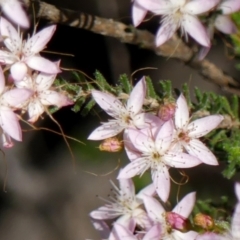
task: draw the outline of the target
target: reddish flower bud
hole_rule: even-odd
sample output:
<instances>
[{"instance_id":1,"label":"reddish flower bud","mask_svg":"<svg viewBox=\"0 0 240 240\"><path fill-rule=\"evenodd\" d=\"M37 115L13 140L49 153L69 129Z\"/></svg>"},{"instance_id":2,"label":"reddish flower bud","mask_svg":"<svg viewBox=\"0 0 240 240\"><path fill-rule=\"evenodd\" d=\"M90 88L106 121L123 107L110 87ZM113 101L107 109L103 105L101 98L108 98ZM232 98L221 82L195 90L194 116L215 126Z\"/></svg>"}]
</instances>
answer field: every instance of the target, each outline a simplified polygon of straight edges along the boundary
<instances>
[{"instance_id":1,"label":"reddish flower bud","mask_svg":"<svg viewBox=\"0 0 240 240\"><path fill-rule=\"evenodd\" d=\"M166 121L170 120L173 116L175 112L176 106L176 104L172 102L167 102L169 103L164 103L160 108L158 112L158 116L161 120Z\"/></svg>"},{"instance_id":2,"label":"reddish flower bud","mask_svg":"<svg viewBox=\"0 0 240 240\"><path fill-rule=\"evenodd\" d=\"M199 213L195 215L194 220L194 224L198 226L204 228L202 229L211 230L214 226L214 221L211 216L206 215L201 213Z\"/></svg>"},{"instance_id":3,"label":"reddish flower bud","mask_svg":"<svg viewBox=\"0 0 240 240\"><path fill-rule=\"evenodd\" d=\"M166 220L169 224L171 227L171 228L179 230L185 230L187 227L188 219L187 219L180 215L174 212L167 212L166 215Z\"/></svg>"},{"instance_id":4,"label":"reddish flower bud","mask_svg":"<svg viewBox=\"0 0 240 240\"><path fill-rule=\"evenodd\" d=\"M113 152L117 152L121 150L122 148L122 142L118 139L115 137L110 138L106 139L100 144L99 149L102 151Z\"/></svg>"}]
</instances>

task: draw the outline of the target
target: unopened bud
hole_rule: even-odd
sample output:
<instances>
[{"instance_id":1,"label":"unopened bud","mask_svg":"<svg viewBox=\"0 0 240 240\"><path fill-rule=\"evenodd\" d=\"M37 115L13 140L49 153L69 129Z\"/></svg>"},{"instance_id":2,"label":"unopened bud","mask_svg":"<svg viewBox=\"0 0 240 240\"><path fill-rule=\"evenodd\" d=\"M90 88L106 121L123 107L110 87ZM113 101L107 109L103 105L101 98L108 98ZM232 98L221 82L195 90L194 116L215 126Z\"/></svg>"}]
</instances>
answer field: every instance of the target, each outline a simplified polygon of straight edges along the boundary
<instances>
[{"instance_id":1,"label":"unopened bud","mask_svg":"<svg viewBox=\"0 0 240 240\"><path fill-rule=\"evenodd\" d=\"M204 228L202 229L211 230L214 226L214 221L211 216L206 215L201 213L199 213L195 215L194 220L194 224L198 226Z\"/></svg>"},{"instance_id":2,"label":"unopened bud","mask_svg":"<svg viewBox=\"0 0 240 240\"><path fill-rule=\"evenodd\" d=\"M100 144L99 149L102 151L113 152L117 152L121 150L122 148L122 142L118 139L115 137L110 138L106 139Z\"/></svg>"},{"instance_id":3,"label":"unopened bud","mask_svg":"<svg viewBox=\"0 0 240 240\"><path fill-rule=\"evenodd\" d=\"M160 106L160 108L158 112L158 116L161 120L166 121L170 120L174 115L175 113L176 108L176 104L172 102L167 102L169 103L164 103L164 104Z\"/></svg>"},{"instance_id":4,"label":"unopened bud","mask_svg":"<svg viewBox=\"0 0 240 240\"><path fill-rule=\"evenodd\" d=\"M172 228L178 230L186 230L188 221L188 219L176 213L172 212L167 212L166 215L166 220L171 227Z\"/></svg>"}]
</instances>

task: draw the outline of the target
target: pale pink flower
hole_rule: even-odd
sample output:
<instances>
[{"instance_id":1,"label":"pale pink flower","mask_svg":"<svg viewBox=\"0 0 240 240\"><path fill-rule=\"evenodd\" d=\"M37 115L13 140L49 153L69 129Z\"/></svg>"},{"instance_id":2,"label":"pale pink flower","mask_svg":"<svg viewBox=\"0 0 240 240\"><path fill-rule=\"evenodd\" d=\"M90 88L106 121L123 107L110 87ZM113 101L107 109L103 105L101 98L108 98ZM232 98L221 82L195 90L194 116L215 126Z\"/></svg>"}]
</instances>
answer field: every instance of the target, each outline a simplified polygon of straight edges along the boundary
<instances>
[{"instance_id":1,"label":"pale pink flower","mask_svg":"<svg viewBox=\"0 0 240 240\"><path fill-rule=\"evenodd\" d=\"M98 104L106 113L114 118L103 124L92 132L88 138L88 139L93 140L100 140L112 137L123 131L125 129L131 127L140 127L144 125L144 113L142 113L142 107L146 92L146 87L145 78L143 77L136 85L132 91L130 95L126 105L122 103L119 99L111 94L99 91L93 90L92 95L94 99Z\"/></svg>"},{"instance_id":2,"label":"pale pink flower","mask_svg":"<svg viewBox=\"0 0 240 240\"><path fill-rule=\"evenodd\" d=\"M8 50L0 50L0 63L4 64L10 67L11 74L14 80L18 81L23 79L23 78L27 73L29 69L33 69L44 73L51 74L55 74L60 72L58 64L50 61L40 56L39 53L41 51L45 48L47 43L48 43L56 29L56 25L51 26L47 27L35 34L27 40L23 40L21 34L5 19L1 17L0 28L1 34L4 40L3 41L7 49Z\"/></svg>"},{"instance_id":3,"label":"pale pink flower","mask_svg":"<svg viewBox=\"0 0 240 240\"><path fill-rule=\"evenodd\" d=\"M151 226L151 222L146 213L142 208L143 201L141 199L143 195L149 195L151 196L155 194L155 187L151 184L146 187L142 190L135 196L135 190L134 185L131 179L120 179L119 181L120 189L114 184L112 183L114 190L113 196L108 200L106 200L107 204L95 210L90 213L90 217L94 219L100 220L113 219L117 218L116 222L121 224L125 226L129 229L129 224L132 224L131 228L135 228L136 225L140 226L143 228L148 228Z\"/></svg>"},{"instance_id":4,"label":"pale pink flower","mask_svg":"<svg viewBox=\"0 0 240 240\"><path fill-rule=\"evenodd\" d=\"M155 224L159 223L161 228L159 239L180 240L178 239L185 240L193 240L197 237L198 233L194 231L182 232L177 230L173 228L172 227L167 220L167 213L160 203L154 198L149 196L144 196L146 197L143 197L145 207L147 211L149 216ZM181 216L186 219L188 218L194 206L195 202L195 192L193 192L186 195L175 207L171 212L175 213Z\"/></svg>"},{"instance_id":5,"label":"pale pink flower","mask_svg":"<svg viewBox=\"0 0 240 240\"><path fill-rule=\"evenodd\" d=\"M66 96L62 93L58 92L53 89L51 89L51 87L56 77L56 74L47 74L42 73L38 74L35 74L31 76L27 75L25 76L23 80L15 82L15 83L18 88L22 88L29 89L33 91L33 94L31 98L29 98L25 105L28 112L29 118L28 122L36 122L41 114L46 111L48 105L49 106L56 106L59 108L69 105L73 104L73 102Z\"/></svg>"},{"instance_id":6,"label":"pale pink flower","mask_svg":"<svg viewBox=\"0 0 240 240\"><path fill-rule=\"evenodd\" d=\"M171 151L170 148L172 142L173 132L173 125L171 120L163 124L163 125L157 133L155 139L151 134L147 135L138 130L132 129L128 130L129 137L132 143L140 154L138 154L136 159L131 162L122 170L118 176L118 179L127 178L131 178L137 175L142 175L146 170L150 168L154 185L159 196L164 202L167 201L169 195L170 189L170 178L168 170L170 167L179 168L188 168L193 167L200 164L201 162L199 159L188 154L180 152Z\"/></svg>"},{"instance_id":7,"label":"pale pink flower","mask_svg":"<svg viewBox=\"0 0 240 240\"><path fill-rule=\"evenodd\" d=\"M10 19L18 25L22 27L27 28L29 27L29 20L26 14L21 5L22 5L20 1L18 0L1 0L0 3L2 10Z\"/></svg>"},{"instance_id":8,"label":"pale pink flower","mask_svg":"<svg viewBox=\"0 0 240 240\"><path fill-rule=\"evenodd\" d=\"M177 149L184 148L189 154L198 158L204 163L211 165L218 165L217 159L214 155L198 138L199 138L207 134L214 129L220 124L224 117L220 115L212 115L195 120L190 123L189 111L185 97L181 94L176 102L175 123L176 130L175 135L175 146Z\"/></svg>"},{"instance_id":9,"label":"pale pink flower","mask_svg":"<svg viewBox=\"0 0 240 240\"><path fill-rule=\"evenodd\" d=\"M133 25L136 27L137 26L142 22L145 17L147 13L147 10L142 7L138 4L138 0L134 0L133 3L132 7L132 11Z\"/></svg>"},{"instance_id":10,"label":"pale pink flower","mask_svg":"<svg viewBox=\"0 0 240 240\"><path fill-rule=\"evenodd\" d=\"M217 29L222 32L226 34L232 34L237 32L237 28L236 26L231 19L229 15L240 10L240 1L238 0L223 0L219 5L217 9L217 10L221 11L222 14L218 15L216 19L214 24Z\"/></svg>"},{"instance_id":11,"label":"pale pink flower","mask_svg":"<svg viewBox=\"0 0 240 240\"><path fill-rule=\"evenodd\" d=\"M11 139L12 138L18 141L22 141L22 133L18 118L16 114L13 111L20 108L22 103L28 99L32 95L32 91L31 90L23 89L16 89L16 88L9 90L5 87L5 81L4 77L1 66L0 69L0 125L1 129L0 131L3 144L3 146L8 148L13 146Z\"/></svg>"},{"instance_id":12,"label":"pale pink flower","mask_svg":"<svg viewBox=\"0 0 240 240\"><path fill-rule=\"evenodd\" d=\"M210 45L210 40L208 36L204 27L200 21L196 16L197 15L207 12L216 6L219 2L219 0L196 0L192 1L184 0L173 0L169 1L165 0L138 0L138 4L144 8L152 12L157 15L162 15L162 23L160 28L157 33L156 40L156 44L157 46L161 45L171 38L178 28L180 28L183 34L187 37L187 33L199 43L204 46L209 47Z\"/></svg>"}]
</instances>

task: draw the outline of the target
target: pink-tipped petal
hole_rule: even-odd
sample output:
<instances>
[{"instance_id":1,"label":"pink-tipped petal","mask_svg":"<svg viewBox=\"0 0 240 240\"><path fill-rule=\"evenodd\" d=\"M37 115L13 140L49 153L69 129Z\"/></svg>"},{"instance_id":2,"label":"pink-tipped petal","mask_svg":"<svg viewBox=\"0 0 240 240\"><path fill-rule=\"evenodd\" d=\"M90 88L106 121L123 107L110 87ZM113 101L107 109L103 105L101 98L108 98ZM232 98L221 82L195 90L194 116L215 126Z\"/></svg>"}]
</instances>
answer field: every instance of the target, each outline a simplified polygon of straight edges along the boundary
<instances>
[{"instance_id":1,"label":"pink-tipped petal","mask_svg":"<svg viewBox=\"0 0 240 240\"><path fill-rule=\"evenodd\" d=\"M211 44L210 39L208 35L206 30L198 18L192 15L186 14L184 15L183 24L184 30L194 39L200 44L206 47L210 47Z\"/></svg>"},{"instance_id":2,"label":"pink-tipped petal","mask_svg":"<svg viewBox=\"0 0 240 240\"><path fill-rule=\"evenodd\" d=\"M132 9L132 15L133 21L133 25L136 27L142 22L145 17L147 13L147 10L142 7L135 1L133 4Z\"/></svg>"},{"instance_id":3,"label":"pink-tipped petal","mask_svg":"<svg viewBox=\"0 0 240 240\"><path fill-rule=\"evenodd\" d=\"M30 57L25 61L28 66L33 69L44 73L51 74L56 74L61 72L61 71L58 65L54 62L52 62L49 60L40 56L37 56L35 55Z\"/></svg>"},{"instance_id":4,"label":"pink-tipped petal","mask_svg":"<svg viewBox=\"0 0 240 240\"><path fill-rule=\"evenodd\" d=\"M189 143L184 145L184 146L186 150L189 154L198 158L204 163L210 165L218 165L218 162L214 154L200 141L196 139L191 139Z\"/></svg>"},{"instance_id":5,"label":"pink-tipped petal","mask_svg":"<svg viewBox=\"0 0 240 240\"><path fill-rule=\"evenodd\" d=\"M152 172L152 179L156 189L156 192L163 202L166 202L168 199L170 191L170 178L167 166L165 166L164 164L160 164L157 169L153 169Z\"/></svg>"},{"instance_id":6,"label":"pink-tipped petal","mask_svg":"<svg viewBox=\"0 0 240 240\"><path fill-rule=\"evenodd\" d=\"M3 130L11 137L18 141L22 141L22 133L21 128L19 124L18 119L16 115L11 109L3 108L1 106L0 112L1 110L0 117L0 124Z\"/></svg>"},{"instance_id":7,"label":"pink-tipped petal","mask_svg":"<svg viewBox=\"0 0 240 240\"><path fill-rule=\"evenodd\" d=\"M226 15L231 14L240 10L240 1L238 0L227 0L223 1L220 5L219 8L222 12L222 13Z\"/></svg>"},{"instance_id":8,"label":"pink-tipped petal","mask_svg":"<svg viewBox=\"0 0 240 240\"><path fill-rule=\"evenodd\" d=\"M97 128L92 132L88 138L90 140L101 140L115 136L123 130L123 127L121 126L116 122L110 122L112 121L104 123L103 122L102 126L101 126Z\"/></svg>"},{"instance_id":9,"label":"pink-tipped petal","mask_svg":"<svg viewBox=\"0 0 240 240\"><path fill-rule=\"evenodd\" d=\"M14 146L13 142L12 142L11 138L8 134L3 132L1 137L2 139L3 147L8 148L10 148Z\"/></svg>"},{"instance_id":10,"label":"pink-tipped petal","mask_svg":"<svg viewBox=\"0 0 240 240\"><path fill-rule=\"evenodd\" d=\"M92 93L92 95L94 99L101 108L109 115L113 117L114 117L118 116L119 112L123 111L125 109L122 103L114 96L112 94L106 93L99 91L93 90Z\"/></svg>"},{"instance_id":11,"label":"pink-tipped petal","mask_svg":"<svg viewBox=\"0 0 240 240\"><path fill-rule=\"evenodd\" d=\"M184 10L183 11L193 15L199 14L207 12L213 8L218 4L220 0L193 0L195 1L190 1L184 6Z\"/></svg>"},{"instance_id":12,"label":"pink-tipped petal","mask_svg":"<svg viewBox=\"0 0 240 240\"><path fill-rule=\"evenodd\" d=\"M53 105L59 107L59 108L65 106L72 105L73 103L68 97L63 94L59 93L55 91L50 90L46 90L43 92L39 93L39 98L42 104L48 106Z\"/></svg>"},{"instance_id":13,"label":"pink-tipped petal","mask_svg":"<svg viewBox=\"0 0 240 240\"><path fill-rule=\"evenodd\" d=\"M12 65L10 70L11 72L12 77L15 81L19 81L23 79L27 73L28 69L28 68L24 62L16 62L16 63Z\"/></svg>"},{"instance_id":14,"label":"pink-tipped petal","mask_svg":"<svg viewBox=\"0 0 240 240\"><path fill-rule=\"evenodd\" d=\"M179 128L181 129L187 126L187 125L189 121L189 111L188 107L187 102L183 94L181 94L177 100L176 104L175 119L175 124L177 129Z\"/></svg>"},{"instance_id":15,"label":"pink-tipped petal","mask_svg":"<svg viewBox=\"0 0 240 240\"><path fill-rule=\"evenodd\" d=\"M159 46L163 44L173 36L173 35L176 31L178 27L173 21L173 23L163 22L158 31L157 32L155 42L157 47L158 46Z\"/></svg>"},{"instance_id":16,"label":"pink-tipped petal","mask_svg":"<svg viewBox=\"0 0 240 240\"><path fill-rule=\"evenodd\" d=\"M175 207L172 211L182 216L183 217L188 218L192 211L195 204L196 198L196 193L194 192L187 194Z\"/></svg>"},{"instance_id":17,"label":"pink-tipped petal","mask_svg":"<svg viewBox=\"0 0 240 240\"><path fill-rule=\"evenodd\" d=\"M32 37L28 39L25 45L23 51L27 54L29 51L31 54L35 54L38 53L43 50L46 46L46 45L52 37L56 29L56 25L55 25L44 28L40 31L32 36Z\"/></svg>"},{"instance_id":18,"label":"pink-tipped petal","mask_svg":"<svg viewBox=\"0 0 240 240\"><path fill-rule=\"evenodd\" d=\"M216 19L214 24L216 28L220 31L225 34L232 34L236 33L238 29L237 30L237 26L234 23L229 16L222 15L218 15Z\"/></svg>"},{"instance_id":19,"label":"pink-tipped petal","mask_svg":"<svg viewBox=\"0 0 240 240\"><path fill-rule=\"evenodd\" d=\"M127 108L130 113L131 111L131 115L135 115L141 111L142 110L142 106L145 98L146 90L146 86L145 77L143 77L136 85L133 89L129 97L127 104Z\"/></svg>"},{"instance_id":20,"label":"pink-tipped petal","mask_svg":"<svg viewBox=\"0 0 240 240\"><path fill-rule=\"evenodd\" d=\"M189 135L189 137L195 138L199 138L207 134L214 129L221 123L224 118L222 115L209 115L211 116L204 117L196 120L192 122L188 125Z\"/></svg>"},{"instance_id":21,"label":"pink-tipped petal","mask_svg":"<svg viewBox=\"0 0 240 240\"><path fill-rule=\"evenodd\" d=\"M20 2L17 0L8 0L6 1L2 1L1 3L3 12L13 21L20 26L25 28L29 28L29 20L25 12L22 7Z\"/></svg>"}]
</instances>

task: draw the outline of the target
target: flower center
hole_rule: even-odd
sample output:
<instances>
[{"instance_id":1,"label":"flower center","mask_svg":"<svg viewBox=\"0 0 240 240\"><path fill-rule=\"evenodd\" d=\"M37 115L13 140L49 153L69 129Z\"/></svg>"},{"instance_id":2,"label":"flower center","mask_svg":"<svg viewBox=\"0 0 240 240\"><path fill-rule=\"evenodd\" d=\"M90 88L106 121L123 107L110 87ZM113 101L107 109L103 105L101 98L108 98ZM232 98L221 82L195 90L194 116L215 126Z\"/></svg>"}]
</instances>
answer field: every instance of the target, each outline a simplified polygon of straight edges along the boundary
<instances>
[{"instance_id":1,"label":"flower center","mask_svg":"<svg viewBox=\"0 0 240 240\"><path fill-rule=\"evenodd\" d=\"M188 143L191 139L188 134L188 132L183 132L183 131L178 134L178 139Z\"/></svg>"}]
</instances>

